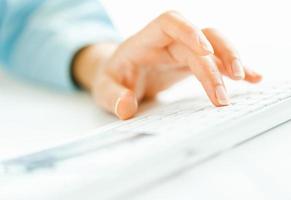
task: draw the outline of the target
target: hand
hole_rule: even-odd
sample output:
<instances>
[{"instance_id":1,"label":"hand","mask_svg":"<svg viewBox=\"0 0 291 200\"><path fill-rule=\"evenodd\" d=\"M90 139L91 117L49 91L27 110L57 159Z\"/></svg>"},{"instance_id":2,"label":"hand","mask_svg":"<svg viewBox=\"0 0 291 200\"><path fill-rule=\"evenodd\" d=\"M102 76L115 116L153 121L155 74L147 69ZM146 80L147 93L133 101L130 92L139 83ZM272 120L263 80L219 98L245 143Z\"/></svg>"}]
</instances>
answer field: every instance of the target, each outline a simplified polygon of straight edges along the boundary
<instances>
[{"instance_id":1,"label":"hand","mask_svg":"<svg viewBox=\"0 0 291 200\"><path fill-rule=\"evenodd\" d=\"M133 116L138 110L138 103L146 98L153 97L159 92L166 89L177 82L192 74L200 81L212 103L216 106L224 106L230 103L223 81L222 74L234 80L244 80L253 83L255 83L261 80L261 76L243 65L238 54L232 45L216 30L211 28L200 30L187 21L175 12L167 12L158 17L142 30L119 45L115 44L99 44L88 47L84 49L76 56L73 68L73 74L77 82L82 86L90 90L97 103L107 110L115 114L121 119L127 119Z\"/></svg>"}]
</instances>

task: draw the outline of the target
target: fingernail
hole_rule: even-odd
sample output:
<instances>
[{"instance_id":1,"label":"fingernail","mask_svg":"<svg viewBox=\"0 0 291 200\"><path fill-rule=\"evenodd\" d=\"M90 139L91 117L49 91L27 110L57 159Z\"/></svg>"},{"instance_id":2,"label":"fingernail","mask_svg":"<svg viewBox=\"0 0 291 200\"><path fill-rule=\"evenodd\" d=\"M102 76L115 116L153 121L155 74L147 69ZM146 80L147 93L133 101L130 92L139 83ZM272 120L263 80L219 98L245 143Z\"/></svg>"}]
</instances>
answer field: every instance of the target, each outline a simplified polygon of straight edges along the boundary
<instances>
[{"instance_id":1,"label":"fingernail","mask_svg":"<svg viewBox=\"0 0 291 200\"><path fill-rule=\"evenodd\" d=\"M232 68L233 74L236 78L243 79L245 78L245 75L244 68L240 60L238 59L234 59L232 63Z\"/></svg>"},{"instance_id":2,"label":"fingernail","mask_svg":"<svg viewBox=\"0 0 291 200\"><path fill-rule=\"evenodd\" d=\"M217 86L216 91L216 95L218 102L222 105L229 105L230 103L229 97L228 96L224 87L220 85L221 86Z\"/></svg>"},{"instance_id":3,"label":"fingernail","mask_svg":"<svg viewBox=\"0 0 291 200\"><path fill-rule=\"evenodd\" d=\"M205 51L210 54L214 54L214 52L213 48L210 43L205 37L206 36L201 35L203 36L199 36L199 41L201 48Z\"/></svg>"},{"instance_id":4,"label":"fingernail","mask_svg":"<svg viewBox=\"0 0 291 200\"><path fill-rule=\"evenodd\" d=\"M119 107L121 100L122 97L120 97L116 100L115 105L114 111L116 115L120 118L121 118L121 116L119 112Z\"/></svg>"},{"instance_id":5,"label":"fingernail","mask_svg":"<svg viewBox=\"0 0 291 200\"><path fill-rule=\"evenodd\" d=\"M126 92L117 99L115 103L114 112L118 118L119 117L121 119L128 119L133 116L136 112L138 107L138 103L136 98L131 95L128 95L130 94Z\"/></svg>"}]
</instances>

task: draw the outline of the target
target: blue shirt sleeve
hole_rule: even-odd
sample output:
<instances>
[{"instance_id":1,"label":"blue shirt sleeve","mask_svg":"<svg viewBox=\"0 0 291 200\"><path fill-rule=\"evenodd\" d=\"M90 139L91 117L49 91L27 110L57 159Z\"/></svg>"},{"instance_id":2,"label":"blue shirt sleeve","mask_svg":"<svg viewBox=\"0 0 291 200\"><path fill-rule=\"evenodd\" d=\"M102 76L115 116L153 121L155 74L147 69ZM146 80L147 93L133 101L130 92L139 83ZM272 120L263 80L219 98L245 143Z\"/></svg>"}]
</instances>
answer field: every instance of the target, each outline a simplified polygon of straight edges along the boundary
<instances>
[{"instance_id":1,"label":"blue shirt sleeve","mask_svg":"<svg viewBox=\"0 0 291 200\"><path fill-rule=\"evenodd\" d=\"M21 77L41 82L48 85L53 86L67 90L70 90L75 88L71 75L71 63L74 56L78 50L88 45L100 42L121 41L105 11L98 0L4 0L0 0L0 60L3 66L8 70Z\"/></svg>"}]
</instances>

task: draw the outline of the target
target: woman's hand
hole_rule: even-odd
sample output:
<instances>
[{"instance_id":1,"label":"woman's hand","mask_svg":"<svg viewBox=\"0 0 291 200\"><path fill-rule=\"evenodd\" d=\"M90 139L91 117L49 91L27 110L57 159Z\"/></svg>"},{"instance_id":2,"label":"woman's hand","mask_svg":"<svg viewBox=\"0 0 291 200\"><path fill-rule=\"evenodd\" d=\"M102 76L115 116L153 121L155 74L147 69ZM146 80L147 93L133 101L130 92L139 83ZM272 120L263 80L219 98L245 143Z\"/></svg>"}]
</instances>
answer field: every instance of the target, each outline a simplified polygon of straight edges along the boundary
<instances>
[{"instance_id":1,"label":"woman's hand","mask_svg":"<svg viewBox=\"0 0 291 200\"><path fill-rule=\"evenodd\" d=\"M223 82L222 74L234 80L245 80L252 83L260 81L261 76L243 65L237 52L227 40L216 30L211 28L200 30L187 21L181 16L175 12L168 12L161 15L142 30L119 45L109 44L101 44L88 47L82 50L75 58L73 69L73 75L77 82L82 86L90 90L96 102L109 111L115 114L121 119L127 119L133 116L138 110L138 103L145 98L153 97L159 92L166 89L175 83L190 75L194 75L200 81L212 103L216 106L223 106L228 105L230 101Z\"/></svg>"}]
</instances>

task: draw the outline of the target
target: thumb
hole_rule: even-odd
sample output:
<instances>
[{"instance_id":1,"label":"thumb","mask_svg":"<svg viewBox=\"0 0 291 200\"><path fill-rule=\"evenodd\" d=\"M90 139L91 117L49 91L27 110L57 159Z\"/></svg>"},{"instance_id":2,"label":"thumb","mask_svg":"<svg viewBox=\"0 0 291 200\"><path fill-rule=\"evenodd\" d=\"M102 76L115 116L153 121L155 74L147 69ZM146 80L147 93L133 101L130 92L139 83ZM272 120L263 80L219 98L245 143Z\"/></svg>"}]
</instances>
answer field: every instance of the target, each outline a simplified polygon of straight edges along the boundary
<instances>
[{"instance_id":1,"label":"thumb","mask_svg":"<svg viewBox=\"0 0 291 200\"><path fill-rule=\"evenodd\" d=\"M130 90L126 88L122 85L118 83L113 79L106 75L96 80L93 88L92 93L94 98L97 102L100 105L108 111L114 114L120 119L125 120L130 118L134 116L138 109L138 102L136 97L134 93Z\"/></svg>"}]
</instances>

